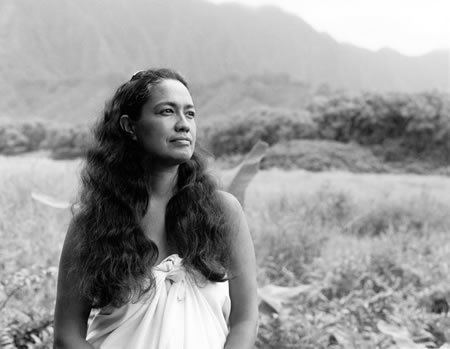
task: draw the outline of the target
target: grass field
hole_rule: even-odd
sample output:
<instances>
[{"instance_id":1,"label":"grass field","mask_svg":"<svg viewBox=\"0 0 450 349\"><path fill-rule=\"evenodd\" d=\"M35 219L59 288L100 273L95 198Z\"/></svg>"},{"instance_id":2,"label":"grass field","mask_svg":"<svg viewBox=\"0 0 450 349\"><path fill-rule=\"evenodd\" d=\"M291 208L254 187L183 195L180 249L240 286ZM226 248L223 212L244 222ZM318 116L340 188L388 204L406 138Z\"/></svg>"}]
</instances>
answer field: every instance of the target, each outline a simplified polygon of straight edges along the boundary
<instances>
[{"instance_id":1,"label":"grass field","mask_svg":"<svg viewBox=\"0 0 450 349\"><path fill-rule=\"evenodd\" d=\"M282 286L309 285L288 301L278 313L261 312L261 324L257 344L258 348L425 348L449 347L450 339L450 321L446 314L450 300L450 177L432 176L352 174L343 172L312 173L304 171L284 171L273 169L259 173L248 188L245 209L255 245L258 265L258 282L261 287L270 283ZM51 330L33 332L32 327L46 327L54 306L56 268L65 232L70 216L69 211L51 208L31 200L31 192L40 192L70 201L76 194L80 161L56 161L34 156L18 157L0 157L0 235L2 243L0 248L1 308L0 328L9 328L16 333L28 328L29 341L41 342L37 347L49 347ZM225 184L231 172L225 170L220 172ZM37 335L33 340L29 332Z\"/></svg>"}]
</instances>

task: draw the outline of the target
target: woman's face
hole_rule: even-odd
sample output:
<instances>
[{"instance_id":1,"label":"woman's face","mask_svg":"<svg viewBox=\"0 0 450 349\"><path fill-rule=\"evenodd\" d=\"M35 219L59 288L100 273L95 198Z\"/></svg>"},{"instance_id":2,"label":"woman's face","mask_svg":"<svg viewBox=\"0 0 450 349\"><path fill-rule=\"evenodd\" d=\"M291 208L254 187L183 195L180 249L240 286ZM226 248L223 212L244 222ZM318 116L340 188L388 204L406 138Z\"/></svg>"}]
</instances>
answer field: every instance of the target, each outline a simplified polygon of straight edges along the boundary
<instances>
[{"instance_id":1,"label":"woman's face","mask_svg":"<svg viewBox=\"0 0 450 349\"><path fill-rule=\"evenodd\" d=\"M194 151L196 139L196 132L195 111L191 95L186 87L179 80L166 79L151 88L151 96L142 109L140 118L135 124L135 132L137 140L143 147L153 160L159 162L163 165L174 165L182 163L190 159Z\"/></svg>"}]
</instances>

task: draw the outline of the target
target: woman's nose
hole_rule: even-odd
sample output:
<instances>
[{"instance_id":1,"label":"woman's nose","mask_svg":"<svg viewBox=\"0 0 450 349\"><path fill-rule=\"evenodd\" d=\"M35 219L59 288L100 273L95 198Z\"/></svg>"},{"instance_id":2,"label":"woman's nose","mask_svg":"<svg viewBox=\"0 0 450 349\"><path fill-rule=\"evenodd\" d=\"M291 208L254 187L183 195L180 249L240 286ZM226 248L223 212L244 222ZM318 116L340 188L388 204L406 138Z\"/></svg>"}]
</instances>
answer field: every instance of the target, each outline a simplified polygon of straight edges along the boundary
<instances>
[{"instance_id":1,"label":"woman's nose","mask_svg":"<svg viewBox=\"0 0 450 349\"><path fill-rule=\"evenodd\" d=\"M187 132L190 130L190 126L188 121L186 117L183 112L179 112L177 116L177 123L176 121L175 127L176 131L180 131L182 130L186 132Z\"/></svg>"}]
</instances>

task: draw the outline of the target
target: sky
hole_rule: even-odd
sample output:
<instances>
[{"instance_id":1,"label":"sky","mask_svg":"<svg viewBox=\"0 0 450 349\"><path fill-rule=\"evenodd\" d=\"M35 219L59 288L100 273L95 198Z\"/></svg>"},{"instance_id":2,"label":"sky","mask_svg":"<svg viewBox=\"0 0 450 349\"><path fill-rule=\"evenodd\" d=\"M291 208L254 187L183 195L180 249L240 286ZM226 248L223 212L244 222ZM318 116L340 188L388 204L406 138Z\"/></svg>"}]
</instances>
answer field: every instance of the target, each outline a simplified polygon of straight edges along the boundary
<instances>
[{"instance_id":1,"label":"sky","mask_svg":"<svg viewBox=\"0 0 450 349\"><path fill-rule=\"evenodd\" d=\"M208 0L215 3L233 2L253 7L264 5L273 5L295 14L302 18L317 30L329 34L340 42L349 43L372 50L388 47L406 55L414 56L423 54L438 49L450 49L450 0Z\"/></svg>"}]
</instances>

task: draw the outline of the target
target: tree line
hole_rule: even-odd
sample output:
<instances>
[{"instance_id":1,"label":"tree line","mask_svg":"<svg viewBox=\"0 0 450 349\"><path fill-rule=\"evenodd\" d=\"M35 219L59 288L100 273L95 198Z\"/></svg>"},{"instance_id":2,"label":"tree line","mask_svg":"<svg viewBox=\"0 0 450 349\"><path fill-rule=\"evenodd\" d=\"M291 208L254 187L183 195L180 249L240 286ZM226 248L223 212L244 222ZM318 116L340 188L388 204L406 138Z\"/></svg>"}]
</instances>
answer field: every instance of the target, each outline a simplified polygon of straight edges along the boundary
<instances>
[{"instance_id":1,"label":"tree line","mask_svg":"<svg viewBox=\"0 0 450 349\"><path fill-rule=\"evenodd\" d=\"M413 94L399 93L365 93L351 94L342 92L327 96L315 96L304 109L259 107L234 113L219 120L210 121L204 120L199 132L199 141L218 158L243 154L249 151L258 140L263 140L273 147L277 144L276 153L281 154L279 149L289 149L289 154L295 158L295 149L302 144L299 140L320 140L324 144L344 143L357 145L370 150L372 154L385 161L401 161L405 159L425 159L432 160L442 166L450 166L450 95L434 91ZM90 139L89 127L85 125L60 125L40 120L21 122L4 122L0 124L0 153L12 155L35 150L49 150L54 158L71 158L81 156Z\"/></svg>"}]
</instances>

